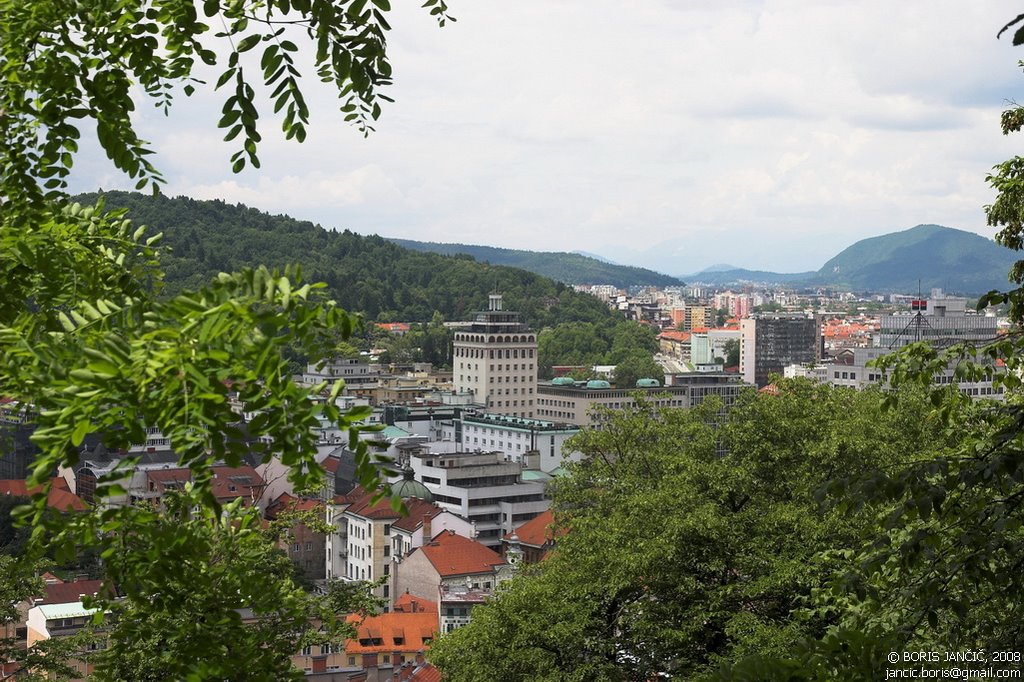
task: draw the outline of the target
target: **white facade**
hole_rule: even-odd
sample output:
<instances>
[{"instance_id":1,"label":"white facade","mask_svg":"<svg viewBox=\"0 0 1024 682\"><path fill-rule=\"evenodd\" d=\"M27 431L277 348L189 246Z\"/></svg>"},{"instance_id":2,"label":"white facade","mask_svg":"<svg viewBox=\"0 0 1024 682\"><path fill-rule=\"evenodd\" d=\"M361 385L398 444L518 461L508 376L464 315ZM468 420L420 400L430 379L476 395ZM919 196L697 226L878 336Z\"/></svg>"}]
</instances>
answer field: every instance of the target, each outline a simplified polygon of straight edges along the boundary
<instances>
[{"instance_id":1,"label":"white facade","mask_svg":"<svg viewBox=\"0 0 1024 682\"><path fill-rule=\"evenodd\" d=\"M829 376L831 369L831 365L816 364L811 366L796 364L790 364L784 368L783 373L784 378L808 378L821 383L825 383L829 380Z\"/></svg>"},{"instance_id":2,"label":"white facade","mask_svg":"<svg viewBox=\"0 0 1024 682\"><path fill-rule=\"evenodd\" d=\"M474 523L479 543L499 549L502 536L551 507L542 482L522 482L522 464L505 460L503 452L417 453L409 459L417 480L421 482L433 493L435 504Z\"/></svg>"},{"instance_id":3,"label":"white facade","mask_svg":"<svg viewBox=\"0 0 1024 682\"><path fill-rule=\"evenodd\" d=\"M852 362L848 364L835 363L829 366L827 372L827 382L835 386L843 386L862 390L871 385L883 383L884 377L881 369L867 366L868 362L893 352L886 348L852 348L853 356ZM936 384L956 383L960 391L966 395L975 399L989 398L1001 401L1006 398L1001 387L994 387L991 381L972 382L956 381L954 375L956 367L951 365L933 378ZM979 357L977 362L985 362L987 358Z\"/></svg>"},{"instance_id":4,"label":"white facade","mask_svg":"<svg viewBox=\"0 0 1024 682\"><path fill-rule=\"evenodd\" d=\"M536 419L507 417L500 415L483 413L464 415L461 419L460 439L457 441L463 450L498 450L504 453L506 460L526 464L526 453L535 452L539 455L538 467L541 471L549 472L561 466L567 461L580 461L582 454L564 447L567 440L579 432L579 426Z\"/></svg>"},{"instance_id":5,"label":"white facade","mask_svg":"<svg viewBox=\"0 0 1024 682\"><path fill-rule=\"evenodd\" d=\"M942 347L962 341L981 342L995 340L998 332L997 317L972 313L966 310L966 299L941 295L941 291L933 291L933 297L927 300L911 300L912 312L898 315L889 315L880 317L880 330L875 339L874 346L885 349L896 349L920 340Z\"/></svg>"}]
</instances>

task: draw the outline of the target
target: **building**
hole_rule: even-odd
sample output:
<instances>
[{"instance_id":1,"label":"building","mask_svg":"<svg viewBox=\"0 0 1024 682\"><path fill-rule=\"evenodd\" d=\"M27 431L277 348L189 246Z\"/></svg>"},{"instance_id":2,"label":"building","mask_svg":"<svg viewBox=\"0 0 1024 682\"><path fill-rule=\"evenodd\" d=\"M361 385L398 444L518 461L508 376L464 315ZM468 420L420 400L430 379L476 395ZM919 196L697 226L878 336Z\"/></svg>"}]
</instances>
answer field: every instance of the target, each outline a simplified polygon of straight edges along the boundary
<instances>
[{"instance_id":1,"label":"building","mask_svg":"<svg viewBox=\"0 0 1024 682\"><path fill-rule=\"evenodd\" d=\"M438 631L438 611L436 602L406 595L396 603L394 611L366 616L351 614L346 619L356 627L356 636L342 643L307 646L292 657L292 664L305 672L308 679L351 680L391 680L400 668L410 668L430 645Z\"/></svg>"},{"instance_id":2,"label":"building","mask_svg":"<svg viewBox=\"0 0 1024 682\"><path fill-rule=\"evenodd\" d=\"M192 481L192 470L170 463L153 462L137 464L132 470L124 470L123 476L117 482L123 489L123 493L104 498L104 503L111 506L145 503L160 505L163 497L169 492L183 489L186 483ZM231 467L219 465L211 467L212 477L211 484L213 494L222 505L240 497L245 505L257 505L268 502L263 500L266 484L262 476L251 466ZM98 481L117 467L120 460L99 462L86 460L78 469L64 471L65 479L70 476L74 482L75 491L85 502L95 503L95 492Z\"/></svg>"},{"instance_id":3,"label":"building","mask_svg":"<svg viewBox=\"0 0 1024 682\"><path fill-rule=\"evenodd\" d=\"M940 290L934 290L930 299L912 299L910 313L882 316L879 321L880 328L873 346L893 350L921 340L942 348L963 341L978 343L995 340L998 334L996 317L971 313L966 310L966 299L946 296Z\"/></svg>"},{"instance_id":4,"label":"building","mask_svg":"<svg viewBox=\"0 0 1024 682\"><path fill-rule=\"evenodd\" d=\"M317 523L311 521L311 526L297 519L291 524L289 534L283 538L285 552L299 571L310 581L323 580L326 576L326 534L317 528ZM321 499L300 498L284 493L270 503L265 513L266 519L277 520L286 514L309 515L318 522L325 521L325 504Z\"/></svg>"},{"instance_id":5,"label":"building","mask_svg":"<svg viewBox=\"0 0 1024 682\"><path fill-rule=\"evenodd\" d=\"M635 395L640 392L654 407L688 408L698 405L708 396L717 395L722 399L726 408L732 404L744 386L739 376L721 371L721 365L711 365L698 368L705 371L683 372L666 375L667 385L663 386L654 379L652 383L626 389L612 388L607 381L574 382L567 379L558 379L538 385L538 409L540 417L563 421L580 426L595 425L601 423L601 417L591 411L597 408L606 408L614 410L629 409L635 405Z\"/></svg>"},{"instance_id":6,"label":"building","mask_svg":"<svg viewBox=\"0 0 1024 682\"><path fill-rule=\"evenodd\" d=\"M71 491L69 485L63 477L56 477L51 480L50 487L46 490L47 496L47 506L51 509L63 512L74 511L83 511L87 508L85 502ZM38 492L42 491L42 486L29 487L26 480L0 480L0 496L6 496L28 498Z\"/></svg>"},{"instance_id":7,"label":"building","mask_svg":"<svg viewBox=\"0 0 1024 682\"><path fill-rule=\"evenodd\" d=\"M0 397L0 479L27 479L31 466L39 449L30 439L36 427L30 418L31 412L26 405L6 397Z\"/></svg>"},{"instance_id":8,"label":"building","mask_svg":"<svg viewBox=\"0 0 1024 682\"><path fill-rule=\"evenodd\" d=\"M305 373L296 377L297 383L308 386L325 382L329 385L340 379L344 380L345 387L341 395L359 396L368 395L378 388L381 377L380 367L370 365L368 357L358 358L336 358L327 362L307 365Z\"/></svg>"},{"instance_id":9,"label":"building","mask_svg":"<svg viewBox=\"0 0 1024 682\"><path fill-rule=\"evenodd\" d=\"M91 628L93 621L93 615L98 610L94 608L85 608L79 596L70 601L37 604L28 610L26 640L27 646L32 647L38 643L53 638L71 637ZM105 647L101 635L97 635L74 657L67 661L68 666L77 673L76 680L90 679L93 673L93 666L89 659L89 653Z\"/></svg>"},{"instance_id":10,"label":"building","mask_svg":"<svg viewBox=\"0 0 1024 682\"><path fill-rule=\"evenodd\" d=\"M399 495L405 494L404 501L408 514L404 516L393 508L387 498L374 501L374 493L358 487L345 496L339 497L328 508L326 520L334 529L325 541L325 566L327 578L342 578L349 581L375 581L391 574L392 560L392 526L401 521L409 525L422 524L425 515L437 516L442 511L427 499L414 498L415 490L395 491ZM392 597L390 581L375 588L374 595L389 601ZM418 495L429 497L430 493L420 484Z\"/></svg>"},{"instance_id":11,"label":"building","mask_svg":"<svg viewBox=\"0 0 1024 682\"><path fill-rule=\"evenodd\" d=\"M706 306L698 306L687 306L685 310L685 316L683 326L684 330L691 331L695 329L706 328L715 321L714 310Z\"/></svg>"},{"instance_id":12,"label":"building","mask_svg":"<svg viewBox=\"0 0 1024 682\"><path fill-rule=\"evenodd\" d=\"M439 626L442 632L447 632L469 622L472 608L492 595L497 585L513 576L514 570L498 553L474 540L462 537L451 531L442 531L426 544L410 553L396 568L395 579L396 591L425 599L437 598L439 607Z\"/></svg>"},{"instance_id":13,"label":"building","mask_svg":"<svg viewBox=\"0 0 1024 682\"><path fill-rule=\"evenodd\" d=\"M534 564L539 562L554 548L557 537L561 537L568 531L564 528L555 530L553 514L550 510L541 514L524 524L514 532L506 534L503 540L503 553L510 563L514 563L509 557L510 552L518 549L523 564Z\"/></svg>"},{"instance_id":14,"label":"building","mask_svg":"<svg viewBox=\"0 0 1024 682\"><path fill-rule=\"evenodd\" d=\"M843 386L861 390L869 386L884 383L885 377L881 369L867 364L893 351L886 348L874 347L849 349L838 355L833 363L825 367L825 381L835 386ZM948 384L955 383L961 392L974 399L988 398L1002 401L1006 398L1002 386L994 386L991 380L972 382L955 379L955 365L950 364L932 379L938 384ZM980 355L977 360L980 363L992 362L991 358Z\"/></svg>"},{"instance_id":15,"label":"building","mask_svg":"<svg viewBox=\"0 0 1024 682\"><path fill-rule=\"evenodd\" d=\"M524 466L521 462L507 461L503 452L487 450L438 453L428 446L408 451L409 464L418 480L432 493L435 504L471 522L476 530L476 538L483 544L496 550L500 548L501 537L549 508L550 502L545 492L546 484L542 481L529 482L523 479Z\"/></svg>"},{"instance_id":16,"label":"building","mask_svg":"<svg viewBox=\"0 0 1024 682\"><path fill-rule=\"evenodd\" d=\"M487 411L519 417L533 417L535 412L534 404L537 381L537 336L521 321L519 312L504 311L500 293L489 296L489 310L476 313L471 324L457 330L454 335L453 348L453 375L456 393L472 392L476 402L483 405Z\"/></svg>"},{"instance_id":17,"label":"building","mask_svg":"<svg viewBox=\"0 0 1024 682\"><path fill-rule=\"evenodd\" d=\"M532 463L528 457L529 452L539 455L535 467L548 473L561 466L566 460L579 461L581 454L564 447L567 440L579 432L579 427L571 424L538 419L520 418L488 413L467 412L452 422L452 438L463 450L494 449L502 451L508 460L522 463L530 467Z\"/></svg>"},{"instance_id":18,"label":"building","mask_svg":"<svg viewBox=\"0 0 1024 682\"><path fill-rule=\"evenodd\" d=\"M818 321L805 315L770 314L740 320L740 372L746 382L761 387L767 385L771 374L782 375L786 365L813 363L821 357L821 338Z\"/></svg>"}]
</instances>

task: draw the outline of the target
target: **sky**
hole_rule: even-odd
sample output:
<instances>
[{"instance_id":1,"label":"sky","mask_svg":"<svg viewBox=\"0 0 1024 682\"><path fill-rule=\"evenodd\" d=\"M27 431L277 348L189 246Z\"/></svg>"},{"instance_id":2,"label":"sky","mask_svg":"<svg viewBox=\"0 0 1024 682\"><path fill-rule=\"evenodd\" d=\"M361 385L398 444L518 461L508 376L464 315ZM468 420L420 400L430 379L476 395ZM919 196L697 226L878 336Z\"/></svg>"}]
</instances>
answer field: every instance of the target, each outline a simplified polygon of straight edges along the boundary
<instances>
[{"instance_id":1,"label":"sky","mask_svg":"<svg viewBox=\"0 0 1024 682\"><path fill-rule=\"evenodd\" d=\"M336 95L308 76L303 80L313 117L305 144L285 140L269 106L261 119L261 168L232 175L228 159L235 148L215 126L225 93L179 96L168 117L141 101L134 120L167 180L164 193L228 201L364 234L544 251L584 251L617 262L684 276L715 264L784 272L813 270L857 240L932 222L991 236L982 208L995 197L984 178L993 165L1020 152L1024 137L1001 135L998 114L1024 89L1023 50L995 34L1020 9L994 0L907 2L863 0L619 0L449 0L456 22L440 28L417 3L395 3L388 48L396 79L376 132L365 138L338 113ZM72 190L132 188L93 145L85 145L73 176Z\"/></svg>"}]
</instances>

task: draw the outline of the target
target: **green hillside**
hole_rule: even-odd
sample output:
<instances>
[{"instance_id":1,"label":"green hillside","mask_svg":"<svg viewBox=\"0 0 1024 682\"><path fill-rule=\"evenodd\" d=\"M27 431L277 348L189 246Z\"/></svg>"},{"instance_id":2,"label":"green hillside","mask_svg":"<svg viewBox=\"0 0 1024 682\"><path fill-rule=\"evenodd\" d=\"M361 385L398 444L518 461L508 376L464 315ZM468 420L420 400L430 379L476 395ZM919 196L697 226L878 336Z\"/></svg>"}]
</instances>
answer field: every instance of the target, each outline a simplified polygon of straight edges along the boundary
<instances>
[{"instance_id":1,"label":"green hillside","mask_svg":"<svg viewBox=\"0 0 1024 682\"><path fill-rule=\"evenodd\" d=\"M844 286L857 290L897 291L912 292L918 289L918 280L923 291L939 286L950 292L975 294L1007 287L1007 273L1018 254L978 234L936 225L919 225L911 229L859 241L832 258L818 271L815 282Z\"/></svg>"},{"instance_id":2,"label":"green hillside","mask_svg":"<svg viewBox=\"0 0 1024 682\"><path fill-rule=\"evenodd\" d=\"M122 192L106 192L106 208L128 208L132 221L165 233L164 244L170 250L162 257L169 292L200 286L219 272L260 264L275 267L301 263L306 280L327 282L332 297L345 309L362 312L370 319L428 322L436 310L449 320L465 319L472 311L486 308L488 292L502 291L508 309L521 311L536 330L568 321L614 324L621 319L595 298L574 292L563 284L524 270L476 262L465 256L450 257L406 249L380 237L359 235L347 230L336 231L281 215L272 215L242 205ZM75 197L81 203L95 203L96 193Z\"/></svg>"},{"instance_id":3,"label":"green hillside","mask_svg":"<svg viewBox=\"0 0 1024 682\"><path fill-rule=\"evenodd\" d=\"M391 238L394 243L415 250L450 255L466 254L478 261L520 268L569 284L608 284L622 288L633 286L679 286L683 283L676 278L643 268L617 265L577 253L561 252L538 252L453 243L437 243Z\"/></svg>"}]
</instances>

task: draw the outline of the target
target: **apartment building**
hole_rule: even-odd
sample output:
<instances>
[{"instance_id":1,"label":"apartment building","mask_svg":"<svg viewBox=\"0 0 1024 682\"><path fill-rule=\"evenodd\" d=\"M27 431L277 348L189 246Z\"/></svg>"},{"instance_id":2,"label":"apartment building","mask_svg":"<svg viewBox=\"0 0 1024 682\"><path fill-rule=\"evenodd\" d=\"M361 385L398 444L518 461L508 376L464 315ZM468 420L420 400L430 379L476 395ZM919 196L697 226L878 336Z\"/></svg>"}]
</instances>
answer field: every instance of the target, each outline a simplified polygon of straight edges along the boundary
<instances>
[{"instance_id":1,"label":"apartment building","mask_svg":"<svg viewBox=\"0 0 1024 682\"><path fill-rule=\"evenodd\" d=\"M740 371L745 382L761 387L767 385L771 374L782 375L786 365L812 363L821 358L822 352L821 336L818 321L812 317L800 314L768 314L740 320Z\"/></svg>"}]
</instances>

